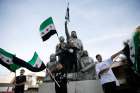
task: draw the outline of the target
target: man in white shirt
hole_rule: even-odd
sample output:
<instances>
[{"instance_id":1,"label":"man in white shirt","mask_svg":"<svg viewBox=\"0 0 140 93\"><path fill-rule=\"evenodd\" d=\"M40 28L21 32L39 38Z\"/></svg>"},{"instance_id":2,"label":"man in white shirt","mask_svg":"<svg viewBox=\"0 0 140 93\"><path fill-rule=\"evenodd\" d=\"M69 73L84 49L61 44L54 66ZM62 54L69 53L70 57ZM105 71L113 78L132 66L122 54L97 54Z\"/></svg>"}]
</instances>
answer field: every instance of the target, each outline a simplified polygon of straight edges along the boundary
<instances>
[{"instance_id":1,"label":"man in white shirt","mask_svg":"<svg viewBox=\"0 0 140 93\"><path fill-rule=\"evenodd\" d=\"M96 58L98 62L98 64L96 64L96 72L101 82L103 89L105 93L116 93L116 80L117 80L111 68L112 62L113 64L113 59L117 56L123 52L121 51L119 51L119 52L111 56L112 57L104 61L102 61L102 58L100 54L96 55Z\"/></svg>"}]
</instances>

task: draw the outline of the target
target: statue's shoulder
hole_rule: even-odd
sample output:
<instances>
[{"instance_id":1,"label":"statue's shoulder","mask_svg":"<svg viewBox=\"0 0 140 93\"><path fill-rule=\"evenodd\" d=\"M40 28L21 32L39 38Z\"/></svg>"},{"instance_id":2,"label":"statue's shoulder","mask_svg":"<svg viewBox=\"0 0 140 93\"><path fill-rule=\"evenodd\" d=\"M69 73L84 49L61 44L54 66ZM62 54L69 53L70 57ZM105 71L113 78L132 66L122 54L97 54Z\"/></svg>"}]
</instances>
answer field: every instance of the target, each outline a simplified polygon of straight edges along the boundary
<instances>
[{"instance_id":1,"label":"statue's shoulder","mask_svg":"<svg viewBox=\"0 0 140 93\"><path fill-rule=\"evenodd\" d=\"M57 48L60 47L60 43L56 45Z\"/></svg>"}]
</instances>

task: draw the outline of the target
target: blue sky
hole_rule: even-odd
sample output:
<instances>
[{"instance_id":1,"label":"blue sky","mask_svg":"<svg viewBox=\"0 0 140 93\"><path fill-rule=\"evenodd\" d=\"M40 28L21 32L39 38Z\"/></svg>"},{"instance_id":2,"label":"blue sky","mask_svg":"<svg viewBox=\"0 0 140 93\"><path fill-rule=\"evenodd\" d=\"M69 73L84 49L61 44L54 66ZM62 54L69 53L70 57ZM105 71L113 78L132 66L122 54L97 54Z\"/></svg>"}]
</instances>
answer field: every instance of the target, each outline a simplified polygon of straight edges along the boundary
<instances>
[{"instance_id":1,"label":"blue sky","mask_svg":"<svg viewBox=\"0 0 140 93\"><path fill-rule=\"evenodd\" d=\"M106 58L110 56L114 53L123 48L123 41L129 39L136 26L140 25L140 0L69 0L70 4L70 19L71 21L69 25L69 31L73 30L77 31L78 36L82 41L84 45L84 49L88 49L89 55L95 59L95 55L99 53L103 55L103 58ZM57 36L55 35L45 42L42 42L39 31L39 27L42 22L49 17L52 16L57 30L59 35L65 36L64 29L64 19L66 7L66 0L0 0L0 29L1 27L0 36L0 47L10 52L27 61L30 60L36 50L40 57L45 63L49 61L49 55L55 52L55 47L58 42ZM0 75L4 75L10 73L7 69L1 66L0 67Z\"/></svg>"}]
</instances>

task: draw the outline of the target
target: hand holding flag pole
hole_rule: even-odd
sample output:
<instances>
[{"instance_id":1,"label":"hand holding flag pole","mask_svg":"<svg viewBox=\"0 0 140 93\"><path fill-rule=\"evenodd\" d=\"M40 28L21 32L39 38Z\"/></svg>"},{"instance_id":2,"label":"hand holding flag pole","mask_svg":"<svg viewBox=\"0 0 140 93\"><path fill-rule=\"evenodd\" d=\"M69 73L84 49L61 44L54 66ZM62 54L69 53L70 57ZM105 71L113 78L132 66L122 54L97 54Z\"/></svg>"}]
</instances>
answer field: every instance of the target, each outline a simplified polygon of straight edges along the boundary
<instances>
[{"instance_id":1,"label":"hand holding flag pole","mask_svg":"<svg viewBox=\"0 0 140 93\"><path fill-rule=\"evenodd\" d=\"M47 70L49 74L57 85L59 88L60 86L54 77L51 72L47 67L46 70Z\"/></svg>"}]
</instances>

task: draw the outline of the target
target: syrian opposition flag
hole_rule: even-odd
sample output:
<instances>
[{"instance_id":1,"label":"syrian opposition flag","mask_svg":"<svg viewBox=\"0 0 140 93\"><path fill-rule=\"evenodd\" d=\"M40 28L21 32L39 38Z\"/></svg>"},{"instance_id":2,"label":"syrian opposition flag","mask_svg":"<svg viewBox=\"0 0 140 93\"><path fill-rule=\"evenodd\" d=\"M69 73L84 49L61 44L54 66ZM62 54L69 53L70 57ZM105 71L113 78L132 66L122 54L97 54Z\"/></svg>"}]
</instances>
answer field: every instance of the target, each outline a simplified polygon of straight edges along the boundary
<instances>
[{"instance_id":1,"label":"syrian opposition flag","mask_svg":"<svg viewBox=\"0 0 140 93\"><path fill-rule=\"evenodd\" d=\"M40 30L39 28L41 34L42 40L45 41L50 38L50 37L56 33L57 33L53 22L52 17L50 17L44 21L40 26Z\"/></svg>"},{"instance_id":2,"label":"syrian opposition flag","mask_svg":"<svg viewBox=\"0 0 140 93\"><path fill-rule=\"evenodd\" d=\"M13 62L13 57L14 55L0 48L0 64L2 65L11 71L14 72L18 69L20 68L20 66L14 63Z\"/></svg>"},{"instance_id":3,"label":"syrian opposition flag","mask_svg":"<svg viewBox=\"0 0 140 93\"><path fill-rule=\"evenodd\" d=\"M15 56L13 57L13 61L14 63L26 68L31 71L34 72L39 72L45 69L46 67L42 60L41 60L36 52L35 51L33 58L28 62L25 61Z\"/></svg>"},{"instance_id":4,"label":"syrian opposition flag","mask_svg":"<svg viewBox=\"0 0 140 93\"><path fill-rule=\"evenodd\" d=\"M41 60L36 52L35 52L33 57L28 63L31 65L35 68L42 70L44 70L46 67L42 60Z\"/></svg>"},{"instance_id":5,"label":"syrian opposition flag","mask_svg":"<svg viewBox=\"0 0 140 93\"><path fill-rule=\"evenodd\" d=\"M132 67L132 68L134 71L135 72L140 74L140 31L135 31L137 32L134 32L131 38L127 44L126 42L125 48L123 50L124 55L126 56L128 61Z\"/></svg>"},{"instance_id":6,"label":"syrian opposition flag","mask_svg":"<svg viewBox=\"0 0 140 93\"><path fill-rule=\"evenodd\" d=\"M2 65L11 71L14 72L21 67L24 67L31 71L36 72L38 72L44 70L46 67L42 60L41 60L36 52L34 54L33 58L28 62L27 62L23 60L8 52L3 49L0 48L0 64Z\"/></svg>"},{"instance_id":7,"label":"syrian opposition flag","mask_svg":"<svg viewBox=\"0 0 140 93\"><path fill-rule=\"evenodd\" d=\"M133 36L130 44L130 57L133 63L133 68L136 73L140 73L140 32L138 31L136 31ZM139 27L139 29L140 29L140 28Z\"/></svg>"}]
</instances>

